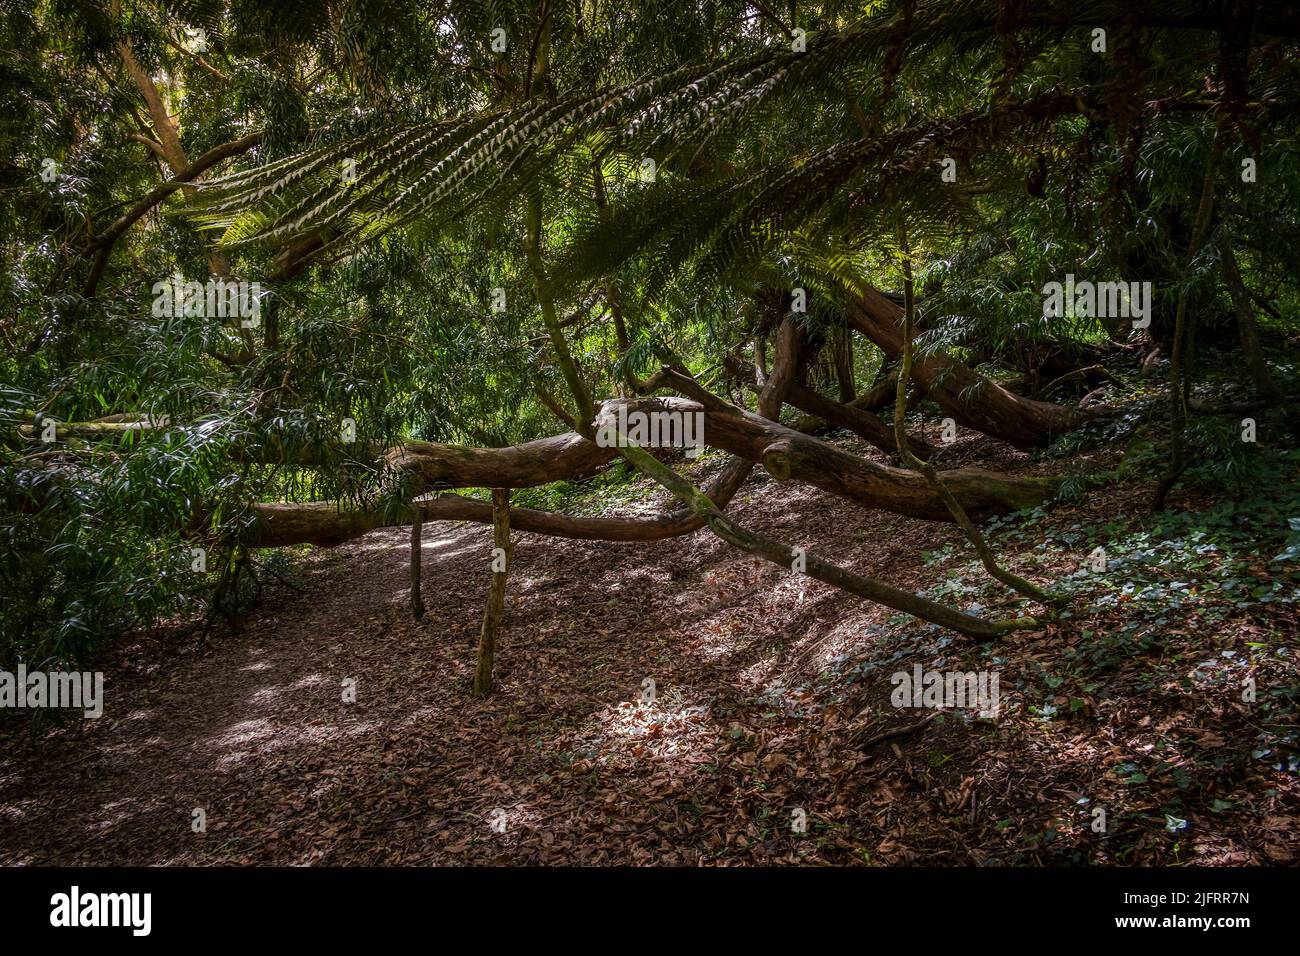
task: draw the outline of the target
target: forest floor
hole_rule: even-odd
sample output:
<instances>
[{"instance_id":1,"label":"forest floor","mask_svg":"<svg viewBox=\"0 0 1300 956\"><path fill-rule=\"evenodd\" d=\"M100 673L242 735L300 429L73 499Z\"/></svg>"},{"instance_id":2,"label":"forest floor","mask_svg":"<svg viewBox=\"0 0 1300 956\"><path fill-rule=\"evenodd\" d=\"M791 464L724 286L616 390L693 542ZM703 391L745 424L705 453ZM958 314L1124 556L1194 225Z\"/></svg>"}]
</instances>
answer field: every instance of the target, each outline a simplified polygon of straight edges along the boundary
<instances>
[{"instance_id":1,"label":"forest floor","mask_svg":"<svg viewBox=\"0 0 1300 956\"><path fill-rule=\"evenodd\" d=\"M266 598L237 634L223 626L170 625L120 643L105 661L105 716L36 730L7 726L0 758L0 864L943 864L1295 864L1300 843L1300 784L1295 765L1297 618L1294 577L1278 581L1265 556L1232 551L1233 516L1219 517L1224 536L1173 533L1144 516L1149 485L1117 485L1002 525L993 540L1018 570L1076 594L1071 618L982 647L737 552L705 532L649 545L517 537L493 696L477 701L469 691L488 576L490 528L440 523L424 527L425 619L413 621L407 594L408 532L393 528L305 556L291 572L300 592L268 580ZM730 509L742 522L899 585L1006 614L1014 605L985 579L954 527L864 510L811 488L777 485L760 472ZM891 706L891 673L924 668L998 672L1001 702L995 719L950 709L917 729L929 712ZM1044 466L983 439L969 438L946 460L1041 472ZM1098 539L1107 544L1111 567L1090 577L1086 559ZM626 507L656 509L663 501L643 487ZM1175 512L1211 507L1181 494ZM1247 677L1258 687L1255 701L1242 700Z\"/></svg>"}]
</instances>

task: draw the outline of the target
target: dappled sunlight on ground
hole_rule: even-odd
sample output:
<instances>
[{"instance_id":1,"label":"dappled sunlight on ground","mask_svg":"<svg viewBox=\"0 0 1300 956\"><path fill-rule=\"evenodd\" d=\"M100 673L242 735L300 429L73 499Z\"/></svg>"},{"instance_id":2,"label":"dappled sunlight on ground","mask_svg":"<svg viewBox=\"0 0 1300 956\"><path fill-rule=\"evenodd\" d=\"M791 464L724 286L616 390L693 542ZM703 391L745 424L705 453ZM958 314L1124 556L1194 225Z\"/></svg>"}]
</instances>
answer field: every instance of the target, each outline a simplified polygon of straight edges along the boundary
<instances>
[{"instance_id":1,"label":"dappled sunlight on ground","mask_svg":"<svg viewBox=\"0 0 1300 956\"><path fill-rule=\"evenodd\" d=\"M1278 863L1295 834L1295 777L1252 758L1243 713L1218 697L1248 667L1230 631L1154 688L1114 683L1052 696L1080 630L1019 634L985 650L735 551L705 533L653 544L602 544L517 535L493 696L479 701L468 694L489 575L491 528L429 523L423 545L425 620L413 622L408 606L409 533L389 528L312 556L303 568L302 593L279 593L236 634L215 634L167 657L155 673L110 660L104 718L13 740L0 754L0 861L10 863L629 863L675 865L717 862L976 863L1181 861ZM924 566L917 555L953 539L952 528L858 510L819 493L762 480L737 497L737 514L757 529L793 528L801 544L909 589L955 578L954 566ZM891 707L889 674L915 665L1001 670L1002 714L994 721L949 711L916 730L918 713ZM1103 804L1117 822L1113 838L1095 840L1088 813ZM1274 794L1245 815L1246 792ZM190 829L193 809L206 809L206 833ZM355 688L355 704L342 699L345 680ZM1177 808L1168 793L1196 795ZM802 813L807 833L791 828Z\"/></svg>"}]
</instances>

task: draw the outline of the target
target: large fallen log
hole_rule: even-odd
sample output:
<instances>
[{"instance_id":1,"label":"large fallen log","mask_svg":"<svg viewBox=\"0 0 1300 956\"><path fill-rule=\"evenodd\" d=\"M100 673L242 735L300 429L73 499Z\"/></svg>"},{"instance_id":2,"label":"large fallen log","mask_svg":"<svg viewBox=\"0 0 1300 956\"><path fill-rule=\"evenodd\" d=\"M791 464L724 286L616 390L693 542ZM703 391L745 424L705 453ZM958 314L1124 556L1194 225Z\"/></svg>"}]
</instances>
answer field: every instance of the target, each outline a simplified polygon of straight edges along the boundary
<instances>
[{"instance_id":1,"label":"large fallen log","mask_svg":"<svg viewBox=\"0 0 1300 956\"><path fill-rule=\"evenodd\" d=\"M897 451L896 438L893 429L886 425L881 418L872 412L849 403L841 403L826 397L806 386L796 385L791 388L788 400L790 404L833 425L850 430L882 450L893 452ZM918 436L908 434L907 439L913 453L924 459L930 459L938 450Z\"/></svg>"},{"instance_id":2,"label":"large fallen log","mask_svg":"<svg viewBox=\"0 0 1300 956\"><path fill-rule=\"evenodd\" d=\"M245 543L252 547L277 547L306 543L325 545L338 544L379 528L405 526L411 517L399 512L388 515L379 510L343 508L332 502L275 503L256 503L253 508L257 521ZM512 505L509 518L512 529L556 537L590 540L650 542L679 536L702 528L705 521L684 508L650 518L624 517L575 517ZM446 492L419 502L425 521L467 521L491 525L493 519L491 503Z\"/></svg>"},{"instance_id":3,"label":"large fallen log","mask_svg":"<svg viewBox=\"0 0 1300 956\"><path fill-rule=\"evenodd\" d=\"M759 462L777 480L798 479L866 506L931 520L952 520L945 504L920 474L864 460L822 441L716 399L709 405L683 398L611 399L601 411L654 414L702 416L701 436L706 445L724 450L745 462ZM418 442L414 453L400 448L389 459L412 474L414 488L488 487L504 483L506 475L521 488L582 475L583 469L601 467L617 452L571 434L503 449L469 449ZM265 548L298 543L335 544L379 527L405 525L410 515L403 509L390 516L364 510L344 509L327 502L257 504L258 521L247 543ZM681 511L653 518L576 518L523 508L511 508L510 522L517 530L592 540L650 541L676 536L701 527L696 516ZM1059 481L1053 478L1005 476L974 467L943 471L943 481L971 516L984 517L1036 506L1051 497ZM423 502L426 519L492 522L488 504L454 496L442 496Z\"/></svg>"},{"instance_id":4,"label":"large fallen log","mask_svg":"<svg viewBox=\"0 0 1300 956\"><path fill-rule=\"evenodd\" d=\"M686 375L669 384L697 395L699 401L680 398L615 399L603 406L616 412L621 404L625 414L664 415L680 420L698 415L703 444L730 452L733 458L710 490L717 504L725 504L744 481L754 463L760 463L777 480L801 480L866 506L933 520L952 520L946 506L920 474L871 462L711 395ZM436 490L479 487L533 487L561 480L582 480L608 466L618 452L572 432L505 448L477 448L409 441L383 456L389 470L405 477L407 498ZM269 547L301 543L336 544L380 527L408 524L410 512L404 505L391 515L381 509L347 508L328 502L262 503L253 506L256 518L244 542L252 546ZM593 540L650 541L686 534L702 526L699 516L682 509L652 518L578 518L527 509L511 509L511 522L518 530ZM1003 514L1041 504L1055 492L1056 479L1011 477L972 467L944 472L944 481L972 517ZM491 511L468 499L449 498L423 502L429 519L489 521ZM773 374L760 399L760 409L773 416L780 407L780 395L789 385L788 376Z\"/></svg>"},{"instance_id":5,"label":"large fallen log","mask_svg":"<svg viewBox=\"0 0 1300 956\"><path fill-rule=\"evenodd\" d=\"M707 404L688 399L670 398L613 399L603 404L603 411L626 405L626 415L700 416L702 442L751 462L760 462L778 480L797 479L867 506L931 520L951 520L947 508L920 474L864 460L818 439L716 399ZM573 433L502 449L468 448L415 442L393 451L389 463L410 475L415 490L462 487L529 487L563 479L575 480L606 464L616 453ZM1044 477L1011 477L976 468L961 468L943 472L943 479L970 515L983 517L1011 512L1042 503L1054 493L1058 480Z\"/></svg>"},{"instance_id":6,"label":"large fallen log","mask_svg":"<svg viewBox=\"0 0 1300 956\"><path fill-rule=\"evenodd\" d=\"M558 466L571 469L574 477L582 477L584 469L596 470L608 463L616 451L582 440L575 446L576 433L506 449L468 449L472 455L458 454L467 450L421 442L388 455L391 465L419 470L422 485L463 479L465 472L455 464L471 461L476 468L490 465L495 452L503 451L514 472L516 487L524 487L523 478L533 479L539 460L549 469ZM289 503L256 504L254 508L257 518L248 543L264 547L303 543L333 544L380 527L402 524L403 515L351 510L344 512L329 502L318 502L300 506ZM515 529L552 536L591 540L628 541L655 541L687 534L703 527L706 519L683 505L667 513L651 518L619 517L574 517L527 508L509 507L508 521ZM758 403L761 414L772 416L778 414L798 356L798 339L793 321L782 326L772 375L761 390ZM465 520L488 524L495 520L490 503L445 493L417 504L425 520ZM749 476L755 463L734 455L709 486L708 495L718 508L724 509Z\"/></svg>"}]
</instances>

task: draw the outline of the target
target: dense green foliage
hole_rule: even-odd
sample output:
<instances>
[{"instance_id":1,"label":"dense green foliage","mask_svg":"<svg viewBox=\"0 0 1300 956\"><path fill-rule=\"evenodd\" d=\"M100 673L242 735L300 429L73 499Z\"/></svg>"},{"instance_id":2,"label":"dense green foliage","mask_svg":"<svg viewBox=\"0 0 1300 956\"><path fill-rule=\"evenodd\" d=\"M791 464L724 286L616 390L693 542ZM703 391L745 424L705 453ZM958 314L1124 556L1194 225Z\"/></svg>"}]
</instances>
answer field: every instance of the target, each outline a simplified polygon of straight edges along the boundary
<instances>
[{"instance_id":1,"label":"dense green foliage","mask_svg":"<svg viewBox=\"0 0 1300 956\"><path fill-rule=\"evenodd\" d=\"M717 392L739 392L726 361L772 330L772 290L808 289L809 383L833 395L832 346L857 282L897 289L900 237L916 254L925 343L1032 392L1058 376L1039 372L1047 358L1109 341L1169 347L1180 293L1196 318L1193 380L1230 403L1258 399L1237 355L1237 318L1221 260L1225 241L1234 247L1277 384L1293 392L1300 236L1295 15L1255 3L891 2L831 3L385 2L40 2L0 10L0 221L5 267L0 277L0 548L0 660L74 661L120 629L189 610L238 559L233 543L253 501L319 499L397 508L402 489L372 450L410 439L499 447L563 430L543 394L572 407L538 305L553 301L587 389L599 399L664 361L681 362ZM1190 487L1295 487L1289 419L1276 404L1260 413L1260 443L1239 442L1236 421L1209 414L1192 420ZM1105 443L1130 442L1126 465L1140 481L1157 476L1164 460L1162 382L1138 379L1137 356L1124 359L1107 398L1126 413L1059 440L1047 460ZM95 275L96 236L175 170L163 156L156 121L123 62L128 48L164 97L188 160L258 130L265 138L142 215L108 251L102 275ZM234 277L262 283L273 293L255 330L226 318L156 315L154 283L210 276L217 241ZM1145 334L1090 319L1043 316L1041 287L1066 275L1154 283L1154 322ZM128 412L166 423L123 440L47 448L18 429ZM1187 248L1214 137L1222 137L1214 217L1206 243ZM1261 516L1260 540L1281 552L1290 510ZM863 385L884 363L862 339L854 350ZM189 547L200 540L214 544L207 575L190 573ZM533 215L547 274L539 280L529 260ZM1076 466L1076 492L1105 481ZM356 443L339 438L344 419L356 422Z\"/></svg>"}]
</instances>

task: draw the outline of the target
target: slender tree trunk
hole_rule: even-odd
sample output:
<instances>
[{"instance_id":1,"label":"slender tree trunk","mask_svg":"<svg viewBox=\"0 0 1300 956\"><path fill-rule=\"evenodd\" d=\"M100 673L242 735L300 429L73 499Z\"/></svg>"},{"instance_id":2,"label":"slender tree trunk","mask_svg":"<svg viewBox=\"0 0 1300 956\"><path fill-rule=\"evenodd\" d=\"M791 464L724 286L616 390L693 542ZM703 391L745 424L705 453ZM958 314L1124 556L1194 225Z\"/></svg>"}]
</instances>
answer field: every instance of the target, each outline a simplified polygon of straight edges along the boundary
<instances>
[{"instance_id":1,"label":"slender tree trunk","mask_svg":"<svg viewBox=\"0 0 1300 956\"><path fill-rule=\"evenodd\" d=\"M885 368L886 360L882 360L882 364L875 381L851 403L853 407L872 412L877 412L884 408L895 396L894 384L897 374L897 367Z\"/></svg>"},{"instance_id":2,"label":"slender tree trunk","mask_svg":"<svg viewBox=\"0 0 1300 956\"><path fill-rule=\"evenodd\" d=\"M826 397L806 386L793 381L788 387L785 402L806 414L796 425L795 430L809 434L826 429L830 426L848 429L883 450L892 453L896 450L896 439L892 426L860 404L860 399L849 403L842 403ZM912 449L918 456L929 458L938 450L917 436L908 436ZM745 375L748 369L742 362L728 364L738 374ZM891 384L896 380L896 371L888 379Z\"/></svg>"},{"instance_id":3,"label":"slender tree trunk","mask_svg":"<svg viewBox=\"0 0 1300 956\"><path fill-rule=\"evenodd\" d=\"M480 634L478 660L473 689L474 696L485 697L492 691L496 641L503 615L507 580L512 553L509 531L509 505L510 489L493 489L493 535L494 545L492 578Z\"/></svg>"},{"instance_id":4,"label":"slender tree trunk","mask_svg":"<svg viewBox=\"0 0 1300 956\"><path fill-rule=\"evenodd\" d=\"M532 273L544 324L553 350L577 409L575 429L586 438L592 437L591 426L594 410L590 394L583 381L576 362L570 351L562 328L555 314L554 302L545 289L546 277L541 251L542 233L541 196L535 195L528 199L528 228L525 240L526 252Z\"/></svg>"},{"instance_id":5,"label":"slender tree trunk","mask_svg":"<svg viewBox=\"0 0 1300 956\"><path fill-rule=\"evenodd\" d=\"M118 39L117 44L118 52L145 102L159 145L173 176L183 175L189 168L190 164L181 144L179 133L152 78L138 60L126 39ZM224 255L211 248L207 253L211 274L223 278L229 274L229 265ZM180 187L186 200L193 201L197 191L196 186L187 184Z\"/></svg>"},{"instance_id":6,"label":"slender tree trunk","mask_svg":"<svg viewBox=\"0 0 1300 956\"><path fill-rule=\"evenodd\" d=\"M613 322L616 343L620 359L625 358L630 347L630 339L622 308L622 303L616 286L612 278L606 278L603 283L604 296ZM602 160L598 155L593 164L593 176L594 196L601 222L609 220L609 209L601 164ZM622 394L626 396L635 392L637 385L633 371L624 364L620 378L619 386Z\"/></svg>"},{"instance_id":7,"label":"slender tree trunk","mask_svg":"<svg viewBox=\"0 0 1300 956\"><path fill-rule=\"evenodd\" d=\"M576 427L573 417L542 383L539 379L534 386L534 394L559 420L571 428Z\"/></svg>"},{"instance_id":8,"label":"slender tree trunk","mask_svg":"<svg viewBox=\"0 0 1300 956\"><path fill-rule=\"evenodd\" d=\"M138 60L128 40L122 37L115 44L126 68L144 99L160 148L172 173L172 178L182 177L189 172L191 165L181 143L179 131L173 122L160 92L152 77ZM107 265L112 249L112 242L98 249L83 291L85 295L93 294ZM230 264L224 253L210 246L206 251L210 275L222 279L230 277ZM252 331L236 320L233 328L242 340L246 356L254 355L256 348ZM198 188L190 182L180 187L186 201L194 201ZM116 18L120 11L120 2L114 0L110 10ZM276 331L272 330L268 334L274 337Z\"/></svg>"}]
</instances>

